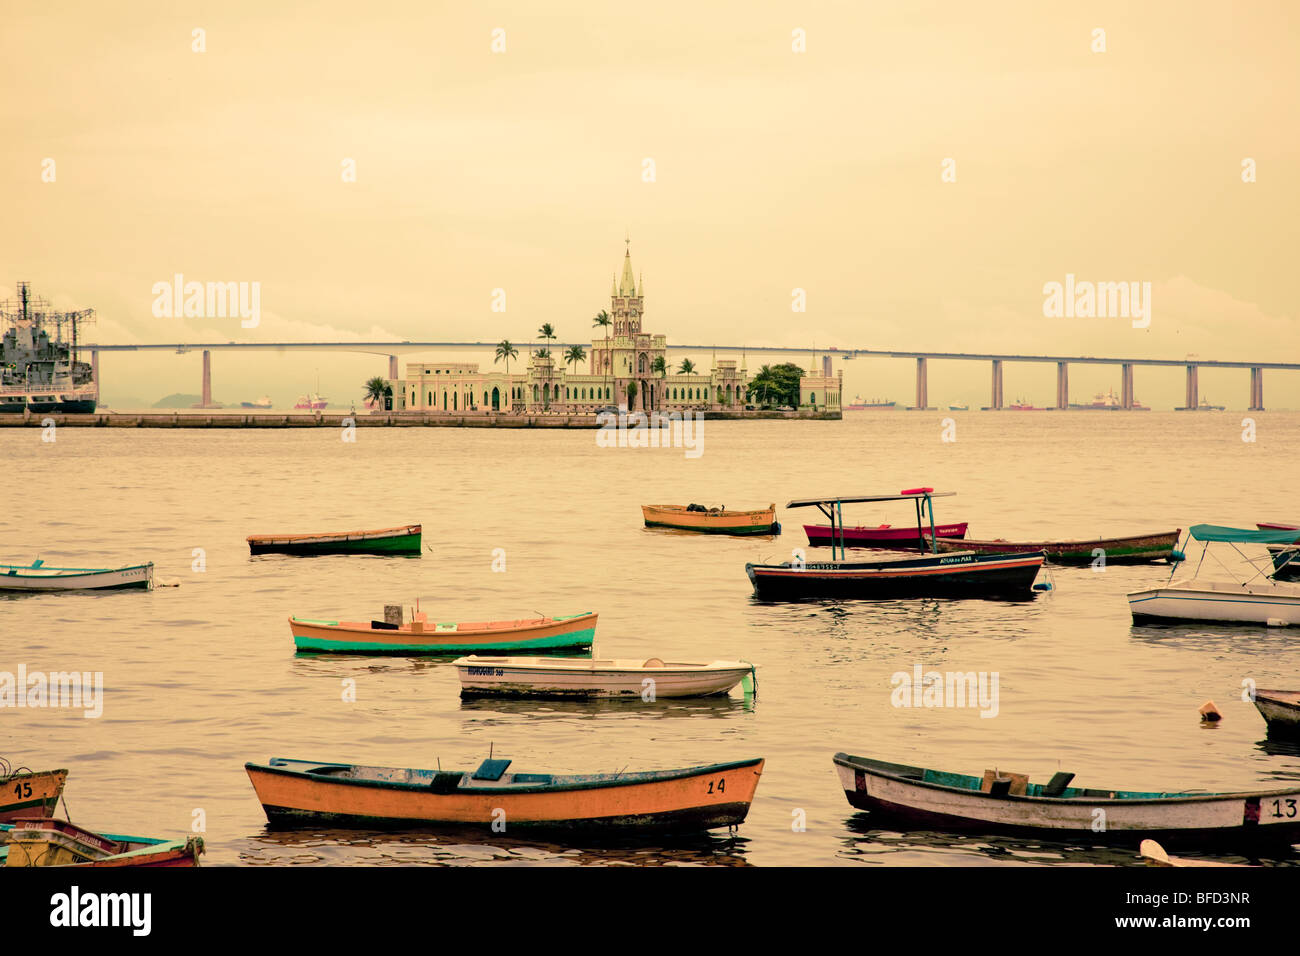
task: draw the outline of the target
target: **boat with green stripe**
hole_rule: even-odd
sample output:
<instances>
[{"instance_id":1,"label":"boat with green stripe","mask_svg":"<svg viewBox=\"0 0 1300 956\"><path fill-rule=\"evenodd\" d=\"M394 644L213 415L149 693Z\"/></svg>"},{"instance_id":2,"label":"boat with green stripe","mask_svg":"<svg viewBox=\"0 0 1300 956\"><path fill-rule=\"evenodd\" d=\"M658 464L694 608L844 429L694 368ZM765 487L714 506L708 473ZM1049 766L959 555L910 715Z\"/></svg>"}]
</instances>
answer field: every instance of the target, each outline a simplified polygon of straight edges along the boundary
<instances>
[{"instance_id":1,"label":"boat with green stripe","mask_svg":"<svg viewBox=\"0 0 1300 956\"><path fill-rule=\"evenodd\" d=\"M457 655L489 651L497 653L520 652L553 652L589 650L593 644L597 617L596 612L506 621L429 623L425 612L416 612L410 623L396 624L383 621L347 622L289 617L296 650L341 653L426 655Z\"/></svg>"},{"instance_id":2,"label":"boat with green stripe","mask_svg":"<svg viewBox=\"0 0 1300 956\"><path fill-rule=\"evenodd\" d=\"M421 551L422 526L418 524L374 530L307 534L269 534L248 536L247 541L252 555L273 553L306 556L336 554L419 555Z\"/></svg>"}]
</instances>

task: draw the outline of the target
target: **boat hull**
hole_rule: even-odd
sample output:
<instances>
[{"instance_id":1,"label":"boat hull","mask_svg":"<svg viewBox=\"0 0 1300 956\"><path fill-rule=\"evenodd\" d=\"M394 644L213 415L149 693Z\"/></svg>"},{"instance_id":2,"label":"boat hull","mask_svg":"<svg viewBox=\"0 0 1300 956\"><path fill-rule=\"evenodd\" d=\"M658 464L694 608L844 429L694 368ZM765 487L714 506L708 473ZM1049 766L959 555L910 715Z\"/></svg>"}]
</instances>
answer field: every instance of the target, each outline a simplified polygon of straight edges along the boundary
<instances>
[{"instance_id":1,"label":"boat hull","mask_svg":"<svg viewBox=\"0 0 1300 956\"><path fill-rule=\"evenodd\" d=\"M1015 542L968 539L960 542L946 541L941 538L934 543L940 553L964 550L973 550L983 553L1018 553L1041 550L1046 553L1048 562L1056 564L1087 565L1103 557L1106 564L1135 564L1168 560L1178 541L1181 529L1171 532L1148 535L1074 541L1036 542Z\"/></svg>"},{"instance_id":2,"label":"boat hull","mask_svg":"<svg viewBox=\"0 0 1300 956\"><path fill-rule=\"evenodd\" d=\"M397 528L319 535L255 535L247 538L251 555L282 554L305 556L340 554L402 555L419 555L421 551L422 528L419 524Z\"/></svg>"},{"instance_id":3,"label":"boat hull","mask_svg":"<svg viewBox=\"0 0 1300 956\"><path fill-rule=\"evenodd\" d=\"M1300 625L1300 587L1284 585L1265 590L1240 587L1195 587L1175 584L1132 592L1127 595L1134 623L1167 623L1184 621L1285 626Z\"/></svg>"},{"instance_id":4,"label":"boat hull","mask_svg":"<svg viewBox=\"0 0 1300 956\"><path fill-rule=\"evenodd\" d=\"M746 570L757 597L767 600L798 600L808 598L858 598L879 599L932 596L970 597L1030 597L1034 580L1044 561L1044 553L1039 551L1014 555L957 554L949 555L926 555L908 559L871 562L843 562L809 563L800 568L789 565L746 565Z\"/></svg>"},{"instance_id":5,"label":"boat hull","mask_svg":"<svg viewBox=\"0 0 1300 956\"><path fill-rule=\"evenodd\" d=\"M850 806L919 828L967 832L997 832L1093 843L1131 845L1148 838L1175 844L1257 841L1287 843L1300 839L1300 789L1222 794L1148 794L1130 797L1121 791L1065 791L1081 795L1051 798L1039 796L1000 796L917 779L901 779L894 773L880 773L880 762L838 753L833 762ZM961 777L897 765L884 765L938 779Z\"/></svg>"},{"instance_id":6,"label":"boat hull","mask_svg":"<svg viewBox=\"0 0 1300 956\"><path fill-rule=\"evenodd\" d=\"M22 591L26 592L149 589L153 587L154 567L152 563L114 569L67 569L0 566L0 591Z\"/></svg>"},{"instance_id":7,"label":"boat hull","mask_svg":"<svg viewBox=\"0 0 1300 956\"><path fill-rule=\"evenodd\" d=\"M528 787L476 784L466 773L431 771L388 771L399 779L386 781L340 778L307 770L339 766L273 759L269 765L245 764L249 777L270 823L276 826L318 826L323 824L355 827L484 826L504 822L506 828L608 830L700 830L739 825L745 819L765 762L759 759L672 771L568 777L530 775L547 780ZM458 776L467 785L454 785Z\"/></svg>"},{"instance_id":8,"label":"boat hull","mask_svg":"<svg viewBox=\"0 0 1300 956\"><path fill-rule=\"evenodd\" d=\"M455 661L462 687L461 696L467 698L494 697L573 699L633 699L647 701L725 695L754 670L751 665L737 662L727 665L686 665L670 663L654 667L645 667L629 661L575 661L468 657Z\"/></svg>"},{"instance_id":9,"label":"boat hull","mask_svg":"<svg viewBox=\"0 0 1300 956\"><path fill-rule=\"evenodd\" d=\"M8 821L24 817L45 817L53 814L66 782L68 771L64 769L51 771L14 773L0 782L0 821Z\"/></svg>"},{"instance_id":10,"label":"boat hull","mask_svg":"<svg viewBox=\"0 0 1300 956\"><path fill-rule=\"evenodd\" d=\"M1256 689L1254 702L1257 709L1266 721L1269 735L1275 737L1300 738L1300 692L1274 691Z\"/></svg>"},{"instance_id":11,"label":"boat hull","mask_svg":"<svg viewBox=\"0 0 1300 956\"><path fill-rule=\"evenodd\" d=\"M732 535L769 535L779 533L774 507L750 511L725 511L717 513L688 511L682 506L642 506L644 523L647 528L667 528L698 533Z\"/></svg>"},{"instance_id":12,"label":"boat hull","mask_svg":"<svg viewBox=\"0 0 1300 956\"><path fill-rule=\"evenodd\" d=\"M418 631L412 623L397 630L379 629L365 624L288 618L296 649L300 651L376 654L420 654L443 655L476 653L578 650L589 648L594 642L597 613L585 613L571 616L508 622L486 622L481 624L427 625Z\"/></svg>"},{"instance_id":13,"label":"boat hull","mask_svg":"<svg viewBox=\"0 0 1300 956\"><path fill-rule=\"evenodd\" d=\"M887 526L873 528L860 526L843 528L843 543L846 548L902 549L917 548L925 545L930 532L929 527L898 528ZM832 532L829 525L803 525L810 546L832 546ZM942 539L964 539L968 526L968 522L935 525L935 535ZM835 535L835 544L839 545L839 536Z\"/></svg>"}]
</instances>

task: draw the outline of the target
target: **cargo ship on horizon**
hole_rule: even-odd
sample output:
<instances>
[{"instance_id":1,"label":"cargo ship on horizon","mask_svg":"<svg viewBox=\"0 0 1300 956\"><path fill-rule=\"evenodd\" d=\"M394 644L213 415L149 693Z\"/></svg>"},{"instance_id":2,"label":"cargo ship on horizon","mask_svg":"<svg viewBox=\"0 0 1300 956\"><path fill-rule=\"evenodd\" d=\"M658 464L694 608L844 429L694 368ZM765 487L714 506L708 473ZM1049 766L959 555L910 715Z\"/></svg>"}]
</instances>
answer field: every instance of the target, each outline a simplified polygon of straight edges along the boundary
<instances>
[{"instance_id":1,"label":"cargo ship on horizon","mask_svg":"<svg viewBox=\"0 0 1300 956\"><path fill-rule=\"evenodd\" d=\"M79 361L78 334L80 325L94 320L94 309L69 312L51 312L49 301L32 296L29 283L21 280L17 285L17 296L0 304L0 413L94 412L98 405L98 386L92 364ZM66 325L71 338L63 339Z\"/></svg>"}]
</instances>

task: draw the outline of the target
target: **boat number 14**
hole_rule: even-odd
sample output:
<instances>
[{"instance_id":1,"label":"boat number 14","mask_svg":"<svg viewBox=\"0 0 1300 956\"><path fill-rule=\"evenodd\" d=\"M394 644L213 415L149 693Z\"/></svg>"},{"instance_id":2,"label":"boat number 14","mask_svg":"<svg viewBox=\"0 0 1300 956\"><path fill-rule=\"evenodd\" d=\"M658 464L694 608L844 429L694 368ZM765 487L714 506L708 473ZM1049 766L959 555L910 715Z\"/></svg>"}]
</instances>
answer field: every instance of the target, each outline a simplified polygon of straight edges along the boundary
<instances>
[{"instance_id":1,"label":"boat number 14","mask_svg":"<svg viewBox=\"0 0 1300 956\"><path fill-rule=\"evenodd\" d=\"M716 783L716 790L715 787L715 782L711 781L709 783L707 792L710 794L725 792L725 778L720 778Z\"/></svg>"}]
</instances>

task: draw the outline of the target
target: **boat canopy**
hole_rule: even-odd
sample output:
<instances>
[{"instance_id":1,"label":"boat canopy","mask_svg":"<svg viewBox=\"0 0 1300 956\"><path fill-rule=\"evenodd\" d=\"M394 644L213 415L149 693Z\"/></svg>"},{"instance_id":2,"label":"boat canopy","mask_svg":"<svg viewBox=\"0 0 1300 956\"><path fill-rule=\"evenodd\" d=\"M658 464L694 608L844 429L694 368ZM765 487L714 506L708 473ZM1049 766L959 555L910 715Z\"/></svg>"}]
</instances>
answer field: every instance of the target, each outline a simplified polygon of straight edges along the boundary
<instances>
[{"instance_id":1,"label":"boat canopy","mask_svg":"<svg viewBox=\"0 0 1300 956\"><path fill-rule=\"evenodd\" d=\"M1204 524L1191 526L1189 533L1194 539L1205 542L1223 542L1269 544L1289 544L1300 540L1300 530L1251 530Z\"/></svg>"},{"instance_id":2,"label":"boat canopy","mask_svg":"<svg viewBox=\"0 0 1300 956\"><path fill-rule=\"evenodd\" d=\"M911 500L936 497L953 496L957 492L940 492L920 490L905 493L888 495L831 495L793 500L787 503L786 508L838 504Z\"/></svg>"}]
</instances>

